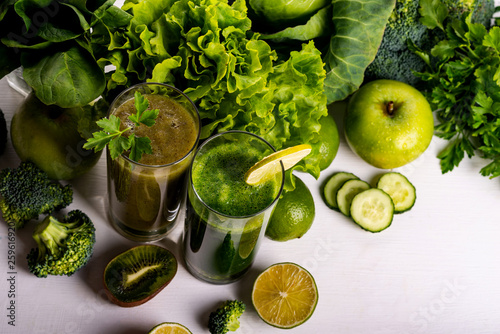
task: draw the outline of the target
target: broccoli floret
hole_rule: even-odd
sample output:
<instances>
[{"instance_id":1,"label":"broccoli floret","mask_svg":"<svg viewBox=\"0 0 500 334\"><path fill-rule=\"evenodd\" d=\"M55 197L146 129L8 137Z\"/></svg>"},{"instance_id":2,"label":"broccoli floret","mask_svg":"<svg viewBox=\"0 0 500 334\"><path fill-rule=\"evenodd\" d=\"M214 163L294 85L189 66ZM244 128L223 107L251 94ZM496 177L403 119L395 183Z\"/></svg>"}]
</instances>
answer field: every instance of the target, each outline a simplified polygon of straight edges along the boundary
<instances>
[{"instance_id":1,"label":"broccoli floret","mask_svg":"<svg viewBox=\"0 0 500 334\"><path fill-rule=\"evenodd\" d=\"M0 157L5 151L5 150L7 142L7 135L8 131L6 122L5 117L2 110L0 108Z\"/></svg>"},{"instance_id":2,"label":"broccoli floret","mask_svg":"<svg viewBox=\"0 0 500 334\"><path fill-rule=\"evenodd\" d=\"M89 217L80 210L72 210L61 222L52 216L48 216L36 226L33 233L33 237L39 247L31 250L27 257L29 270L38 277L47 277L47 275L65 275L70 276L87 264L92 255L95 242L95 228Z\"/></svg>"},{"instance_id":3,"label":"broccoli floret","mask_svg":"<svg viewBox=\"0 0 500 334\"><path fill-rule=\"evenodd\" d=\"M365 73L367 81L378 79L393 79L417 86L423 81L414 75L412 70L422 72L427 64L408 47L408 41L413 42L419 49L429 50L444 37L439 29L429 29L420 22L419 0L397 0L395 7L389 19L377 54L374 60L368 67ZM449 11L453 17L459 17L465 12L473 11L473 21L489 26L494 10L494 0L442 0L447 6Z\"/></svg>"},{"instance_id":4,"label":"broccoli floret","mask_svg":"<svg viewBox=\"0 0 500 334\"><path fill-rule=\"evenodd\" d=\"M245 305L243 302L236 300L227 300L218 308L214 311L210 313L209 319L208 328L211 334L223 334L229 331L234 331L238 329L240 325L239 318L245 310Z\"/></svg>"},{"instance_id":5,"label":"broccoli floret","mask_svg":"<svg viewBox=\"0 0 500 334\"><path fill-rule=\"evenodd\" d=\"M22 162L17 169L7 168L0 171L0 210L2 211L4 220L9 223L14 223L17 229L22 228L26 222L32 219L37 219L40 214L48 214L68 206L73 200L73 191L70 185L63 186L59 183L48 178L47 174L31 162Z\"/></svg>"},{"instance_id":6,"label":"broccoli floret","mask_svg":"<svg viewBox=\"0 0 500 334\"><path fill-rule=\"evenodd\" d=\"M442 0L448 7L449 11L455 18L459 18L463 14L466 12L473 12L472 19L474 22L483 24L488 28L491 24L491 20L493 15L495 11L495 7L494 0Z\"/></svg>"}]
</instances>

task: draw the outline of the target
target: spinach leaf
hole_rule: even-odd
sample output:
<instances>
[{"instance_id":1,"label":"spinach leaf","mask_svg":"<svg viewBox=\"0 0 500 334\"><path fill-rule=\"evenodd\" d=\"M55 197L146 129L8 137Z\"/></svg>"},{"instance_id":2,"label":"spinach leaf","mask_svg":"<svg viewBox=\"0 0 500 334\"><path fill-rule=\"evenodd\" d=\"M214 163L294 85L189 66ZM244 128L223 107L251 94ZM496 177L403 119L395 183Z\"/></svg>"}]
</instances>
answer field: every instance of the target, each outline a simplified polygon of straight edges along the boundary
<instances>
[{"instance_id":1,"label":"spinach leaf","mask_svg":"<svg viewBox=\"0 0 500 334\"><path fill-rule=\"evenodd\" d=\"M23 76L26 81L34 90L38 98L47 105L56 104L63 108L70 108L76 105L81 106L87 104L99 96L105 88L105 79L104 74L92 56L85 50L78 46L71 44L68 49L53 53L37 54L25 54L21 61L24 68Z\"/></svg>"}]
</instances>

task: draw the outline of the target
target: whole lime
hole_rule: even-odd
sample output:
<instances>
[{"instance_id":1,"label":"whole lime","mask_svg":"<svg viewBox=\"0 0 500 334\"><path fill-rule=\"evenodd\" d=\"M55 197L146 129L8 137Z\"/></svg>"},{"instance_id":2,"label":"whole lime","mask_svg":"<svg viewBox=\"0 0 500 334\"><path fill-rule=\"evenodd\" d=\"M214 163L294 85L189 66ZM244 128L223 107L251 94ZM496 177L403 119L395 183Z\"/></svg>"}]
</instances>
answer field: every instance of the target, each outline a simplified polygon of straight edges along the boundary
<instances>
[{"instance_id":1,"label":"whole lime","mask_svg":"<svg viewBox=\"0 0 500 334\"><path fill-rule=\"evenodd\" d=\"M321 143L319 148L320 156L319 166L321 170L326 169L333 161L337 154L339 147L339 134L336 122L335 121L332 116L329 115L321 118L320 121L321 128L319 132L320 138L320 143Z\"/></svg>"},{"instance_id":2,"label":"whole lime","mask_svg":"<svg viewBox=\"0 0 500 334\"><path fill-rule=\"evenodd\" d=\"M30 94L16 112L12 118L10 135L13 146L21 161L30 160L47 173L51 179L64 180L72 179L89 171L98 161L102 152L100 151L96 153L82 148L85 141L78 130L81 110L76 108L64 109L54 105L50 106L46 105L36 98L35 94Z\"/></svg>"},{"instance_id":3,"label":"whole lime","mask_svg":"<svg viewBox=\"0 0 500 334\"><path fill-rule=\"evenodd\" d=\"M287 241L293 239L302 237L310 228L314 220L315 214L315 207L314 200L310 191L304 182L295 176L295 190L284 192L278 202L269 222L266 232L266 236L275 241Z\"/></svg>"},{"instance_id":4,"label":"whole lime","mask_svg":"<svg viewBox=\"0 0 500 334\"><path fill-rule=\"evenodd\" d=\"M312 149L312 153L303 159L309 164L317 166L322 170L326 169L333 161L337 154L339 147L339 134L336 122L331 115L320 117L319 122L321 127L318 133L317 141L311 143Z\"/></svg>"}]
</instances>

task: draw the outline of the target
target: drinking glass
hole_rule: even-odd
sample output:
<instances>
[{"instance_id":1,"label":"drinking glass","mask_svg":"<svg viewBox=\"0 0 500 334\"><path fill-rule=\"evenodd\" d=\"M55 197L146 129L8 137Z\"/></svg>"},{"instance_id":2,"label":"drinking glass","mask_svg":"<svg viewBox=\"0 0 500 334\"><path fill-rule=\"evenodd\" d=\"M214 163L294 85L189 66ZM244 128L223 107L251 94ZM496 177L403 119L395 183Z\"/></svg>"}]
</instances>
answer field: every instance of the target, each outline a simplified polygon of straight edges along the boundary
<instances>
[{"instance_id":1,"label":"drinking glass","mask_svg":"<svg viewBox=\"0 0 500 334\"><path fill-rule=\"evenodd\" d=\"M186 192L186 178L188 170L198 144L200 129L200 120L197 108L187 96L174 87L165 84L155 83L143 83L131 87L118 95L110 106L109 115L116 115L120 107L133 102L134 95L137 90L150 101L150 109L156 107L159 111L159 115L156 120L155 129L150 135L153 148L156 142L161 150L156 156L151 156L147 164L131 160L127 154L122 154L114 160L107 151L107 161L109 212L110 220L117 231L124 236L132 240L144 242L159 240L174 228L177 222L180 210L185 202ZM178 121L178 113L190 122ZM165 137L169 131L175 131L173 138ZM168 161L168 157L178 156L172 161ZM185 123L189 123L191 127L184 129ZM152 106L153 97L156 102ZM169 121L162 122L162 118ZM158 142L152 140L158 138Z\"/></svg>"},{"instance_id":2,"label":"drinking glass","mask_svg":"<svg viewBox=\"0 0 500 334\"><path fill-rule=\"evenodd\" d=\"M254 260L261 242L264 237L268 222L283 189L284 177L283 164L280 171L269 181L259 186L246 185L243 174L255 163L275 151L269 143L255 134L239 131L229 131L211 137L200 146L193 160L188 181L188 199L186 203L186 213L183 240L183 254L188 269L193 276L210 283L223 284L233 282L247 272Z\"/></svg>"}]
</instances>

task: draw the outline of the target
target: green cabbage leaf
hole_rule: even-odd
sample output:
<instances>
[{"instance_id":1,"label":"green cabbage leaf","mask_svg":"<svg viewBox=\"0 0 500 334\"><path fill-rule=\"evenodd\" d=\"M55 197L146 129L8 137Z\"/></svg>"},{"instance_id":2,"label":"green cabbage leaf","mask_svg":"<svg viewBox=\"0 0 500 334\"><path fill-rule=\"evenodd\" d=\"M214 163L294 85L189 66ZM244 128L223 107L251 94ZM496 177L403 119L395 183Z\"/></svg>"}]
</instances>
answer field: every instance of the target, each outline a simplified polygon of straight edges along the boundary
<instances>
[{"instance_id":1,"label":"green cabbage leaf","mask_svg":"<svg viewBox=\"0 0 500 334\"><path fill-rule=\"evenodd\" d=\"M321 51L326 70L325 89L328 104L345 99L360 87L364 80L364 74L367 67L374 59L382 40L385 27L395 5L395 0L332 0L322 3L322 7L316 11L308 12L309 16L305 22L297 24L293 21L285 21L278 24L275 19L271 22L265 20L272 15L279 15L280 7L274 5L274 0L261 0L257 2L258 8L254 9L256 16L255 21L265 21L260 25L254 28L262 34L261 38L272 43L277 50L285 50L313 39ZM294 6L293 0L282 6ZM268 27L272 27L272 31L267 31ZM255 2L250 1L250 6Z\"/></svg>"},{"instance_id":2,"label":"green cabbage leaf","mask_svg":"<svg viewBox=\"0 0 500 334\"><path fill-rule=\"evenodd\" d=\"M328 49L324 54L324 60L326 65L327 77L325 81L325 91L329 103L342 100L357 90L363 82L365 70L374 59L382 40L386 24L395 5L395 0L359 0L355 1L347 0L332 0L333 32Z\"/></svg>"}]
</instances>

